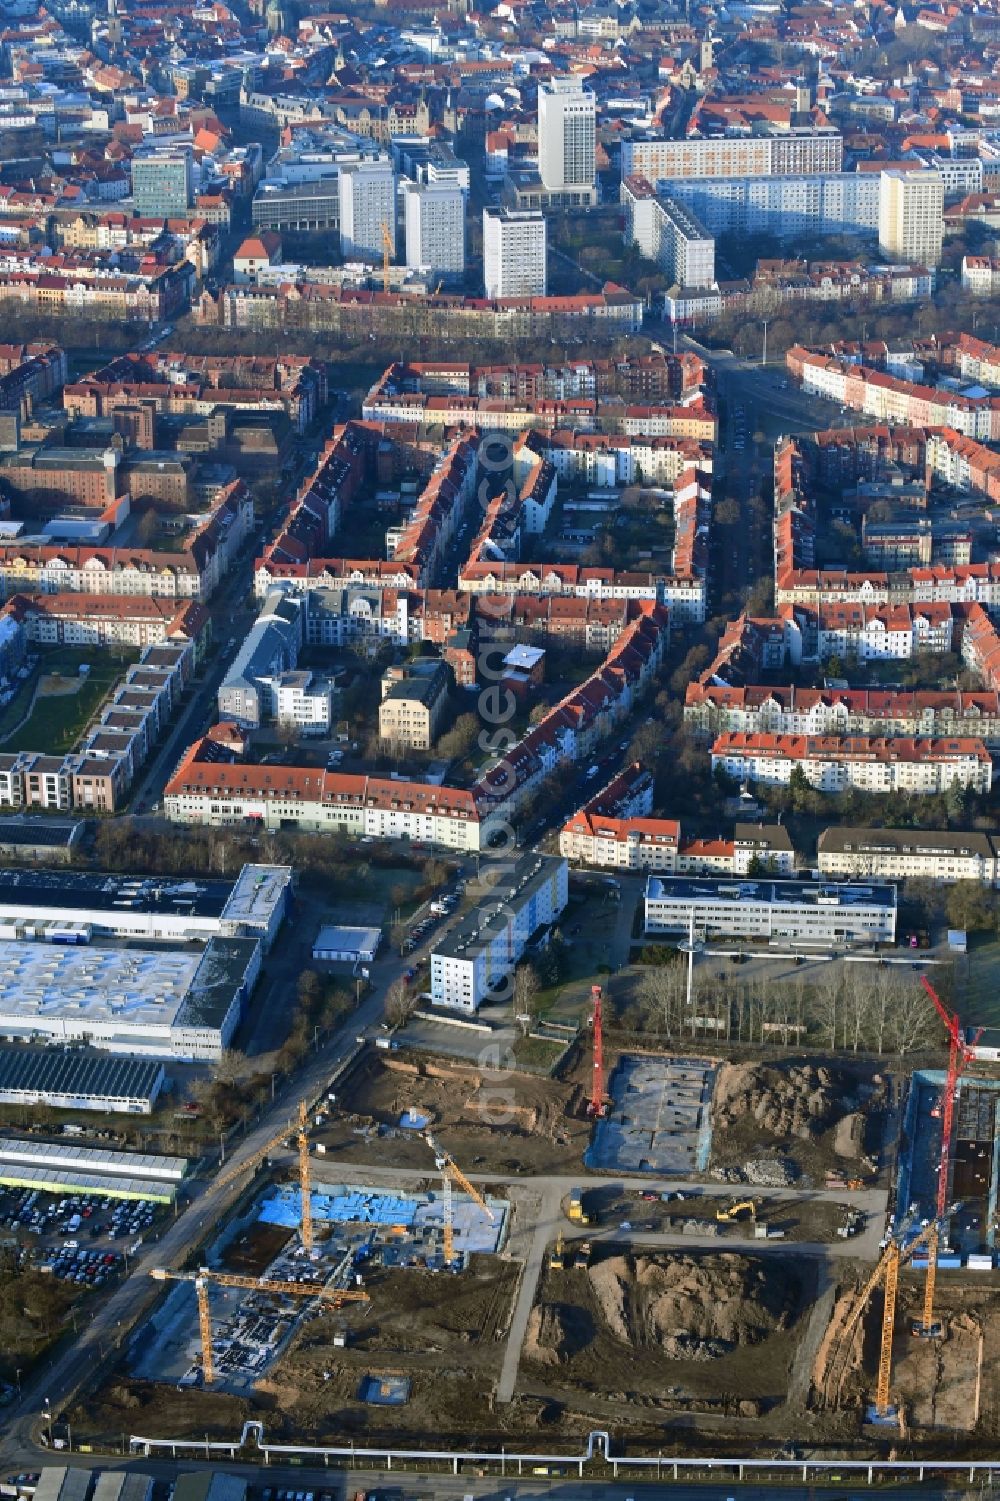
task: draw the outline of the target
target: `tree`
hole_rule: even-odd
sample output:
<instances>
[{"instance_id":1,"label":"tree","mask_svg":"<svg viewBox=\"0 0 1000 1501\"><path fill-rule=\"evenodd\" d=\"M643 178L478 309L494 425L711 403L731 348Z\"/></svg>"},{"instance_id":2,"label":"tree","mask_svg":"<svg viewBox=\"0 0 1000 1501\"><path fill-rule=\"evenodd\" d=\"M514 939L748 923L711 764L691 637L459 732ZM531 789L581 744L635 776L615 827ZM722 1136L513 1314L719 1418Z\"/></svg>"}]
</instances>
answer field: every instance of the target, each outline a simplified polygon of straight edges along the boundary
<instances>
[{"instance_id":1,"label":"tree","mask_svg":"<svg viewBox=\"0 0 1000 1501\"><path fill-rule=\"evenodd\" d=\"M537 970L529 961L516 966L514 977L513 1002L515 1019L522 1030L522 1035L526 1036L534 1022L537 1014L537 999L541 984Z\"/></svg>"},{"instance_id":2,"label":"tree","mask_svg":"<svg viewBox=\"0 0 1000 1501\"><path fill-rule=\"evenodd\" d=\"M388 988L385 1001L385 1017L391 1027L398 1028L404 1025L416 1009L417 1001L402 978L398 978Z\"/></svg>"},{"instance_id":3,"label":"tree","mask_svg":"<svg viewBox=\"0 0 1000 1501\"><path fill-rule=\"evenodd\" d=\"M994 927L997 915L996 906L982 887L971 881L959 881L954 884L948 894L945 907L948 922L951 927L974 931L988 931Z\"/></svg>"}]
</instances>

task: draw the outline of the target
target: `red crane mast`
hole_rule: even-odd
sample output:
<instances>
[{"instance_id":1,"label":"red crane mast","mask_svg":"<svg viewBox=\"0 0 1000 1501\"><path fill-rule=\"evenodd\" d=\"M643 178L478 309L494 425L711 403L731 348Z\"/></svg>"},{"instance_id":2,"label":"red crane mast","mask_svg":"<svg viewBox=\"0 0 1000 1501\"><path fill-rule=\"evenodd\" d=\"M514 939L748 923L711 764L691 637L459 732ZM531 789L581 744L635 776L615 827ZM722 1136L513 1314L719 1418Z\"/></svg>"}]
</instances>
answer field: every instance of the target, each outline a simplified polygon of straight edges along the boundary
<instances>
[{"instance_id":1,"label":"red crane mast","mask_svg":"<svg viewBox=\"0 0 1000 1501\"><path fill-rule=\"evenodd\" d=\"M603 1117L606 1111L605 1081L603 1051L602 987L595 985L591 990L594 1009L592 1017L593 1039L593 1063L591 1096L588 1106L588 1115L592 1117Z\"/></svg>"},{"instance_id":2,"label":"red crane mast","mask_svg":"<svg viewBox=\"0 0 1000 1501\"><path fill-rule=\"evenodd\" d=\"M975 1057L974 1048L966 1045L958 1014L948 1012L926 976L921 976L921 983L932 1001L945 1027L949 1041L949 1059L941 1107L941 1140L939 1154L934 1225L927 1239L928 1261L922 1320L914 1325L914 1333L929 1337L939 1335L942 1328L933 1315L940 1227L947 1210L952 1132L959 1079L966 1066Z\"/></svg>"}]
</instances>

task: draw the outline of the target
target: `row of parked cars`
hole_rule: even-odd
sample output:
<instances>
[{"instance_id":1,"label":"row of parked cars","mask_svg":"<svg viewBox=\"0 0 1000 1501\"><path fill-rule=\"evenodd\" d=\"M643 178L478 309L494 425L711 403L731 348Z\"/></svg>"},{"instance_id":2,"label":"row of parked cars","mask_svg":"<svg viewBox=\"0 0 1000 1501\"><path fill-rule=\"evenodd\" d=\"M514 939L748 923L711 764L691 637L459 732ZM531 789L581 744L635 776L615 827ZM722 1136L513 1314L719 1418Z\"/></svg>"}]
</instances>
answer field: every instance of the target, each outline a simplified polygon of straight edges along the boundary
<instances>
[{"instance_id":1,"label":"row of parked cars","mask_svg":"<svg viewBox=\"0 0 1000 1501\"><path fill-rule=\"evenodd\" d=\"M419 947L430 932L442 919L450 914L459 901L464 885L461 881L455 891L446 893L430 903L428 909L410 928L402 947L408 953Z\"/></svg>"},{"instance_id":2,"label":"row of parked cars","mask_svg":"<svg viewBox=\"0 0 1000 1501\"><path fill-rule=\"evenodd\" d=\"M50 1273L58 1279L74 1283L80 1286L98 1287L104 1284L121 1269L123 1258L120 1253L76 1248L72 1249L68 1245L58 1251L53 1251L38 1263L39 1270Z\"/></svg>"}]
</instances>

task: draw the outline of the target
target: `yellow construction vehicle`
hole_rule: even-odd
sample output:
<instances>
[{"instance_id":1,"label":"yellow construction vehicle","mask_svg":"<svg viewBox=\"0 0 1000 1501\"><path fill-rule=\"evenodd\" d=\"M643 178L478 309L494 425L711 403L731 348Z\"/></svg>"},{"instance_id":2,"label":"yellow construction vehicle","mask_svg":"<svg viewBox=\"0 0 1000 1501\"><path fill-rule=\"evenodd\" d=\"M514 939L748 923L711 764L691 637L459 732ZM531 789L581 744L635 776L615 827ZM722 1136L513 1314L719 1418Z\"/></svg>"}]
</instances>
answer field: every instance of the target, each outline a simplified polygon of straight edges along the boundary
<instances>
[{"instance_id":1,"label":"yellow construction vehicle","mask_svg":"<svg viewBox=\"0 0 1000 1501\"><path fill-rule=\"evenodd\" d=\"M462 1172L449 1154L436 1141L428 1131L423 1137L435 1156L435 1163L442 1177L443 1219L443 1253L445 1264L450 1267L454 1260L453 1183L476 1202L493 1223L496 1217L486 1200Z\"/></svg>"},{"instance_id":2,"label":"yellow construction vehicle","mask_svg":"<svg viewBox=\"0 0 1000 1501\"><path fill-rule=\"evenodd\" d=\"M563 1271L565 1266L564 1241L561 1231L549 1256L549 1268L553 1270Z\"/></svg>"},{"instance_id":3,"label":"yellow construction vehicle","mask_svg":"<svg viewBox=\"0 0 1000 1501\"><path fill-rule=\"evenodd\" d=\"M584 1225L589 1225L591 1220L584 1210L582 1190L575 1189L570 1192L567 1216L570 1221Z\"/></svg>"},{"instance_id":4,"label":"yellow construction vehicle","mask_svg":"<svg viewBox=\"0 0 1000 1501\"><path fill-rule=\"evenodd\" d=\"M745 1215L755 1222L757 1211L757 1201L748 1199L741 1201L735 1201L715 1211L715 1220L721 1223L730 1223L739 1222Z\"/></svg>"},{"instance_id":5,"label":"yellow construction vehicle","mask_svg":"<svg viewBox=\"0 0 1000 1501\"><path fill-rule=\"evenodd\" d=\"M574 1266L585 1269L590 1266L592 1255L592 1243L588 1240L578 1241L575 1247L575 1253Z\"/></svg>"},{"instance_id":6,"label":"yellow construction vehicle","mask_svg":"<svg viewBox=\"0 0 1000 1501\"><path fill-rule=\"evenodd\" d=\"M215 1378L212 1344L211 1318L208 1291L210 1283L254 1291L273 1293L296 1297L318 1297L336 1308L347 1302L368 1302L368 1294L361 1290L333 1288L308 1284L274 1281L213 1271L204 1267L195 1272L176 1271L164 1268L152 1268L149 1274L157 1281L188 1281L194 1284L197 1300L202 1360L202 1375L205 1385L211 1385Z\"/></svg>"}]
</instances>

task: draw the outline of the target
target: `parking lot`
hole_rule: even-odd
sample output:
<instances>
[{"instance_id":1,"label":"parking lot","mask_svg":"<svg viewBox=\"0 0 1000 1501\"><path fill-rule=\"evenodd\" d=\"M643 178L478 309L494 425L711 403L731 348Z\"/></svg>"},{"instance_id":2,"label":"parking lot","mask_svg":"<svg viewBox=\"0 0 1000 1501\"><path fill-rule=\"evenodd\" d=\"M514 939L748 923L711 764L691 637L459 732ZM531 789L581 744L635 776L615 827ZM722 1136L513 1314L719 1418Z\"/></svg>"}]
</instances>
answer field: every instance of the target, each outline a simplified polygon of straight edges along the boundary
<instances>
[{"instance_id":1,"label":"parking lot","mask_svg":"<svg viewBox=\"0 0 1000 1501\"><path fill-rule=\"evenodd\" d=\"M461 879L452 890L445 892L418 909L412 917L402 944L403 954L410 954L423 945L438 926L453 913L465 891L465 882Z\"/></svg>"},{"instance_id":2,"label":"parking lot","mask_svg":"<svg viewBox=\"0 0 1000 1501\"><path fill-rule=\"evenodd\" d=\"M128 1255L138 1251L144 1236L153 1225L158 1206L150 1200L123 1201L87 1194L60 1196L27 1189L9 1188L0 1192L0 1227L17 1235L23 1264L83 1287L99 1287L124 1270Z\"/></svg>"}]
</instances>

